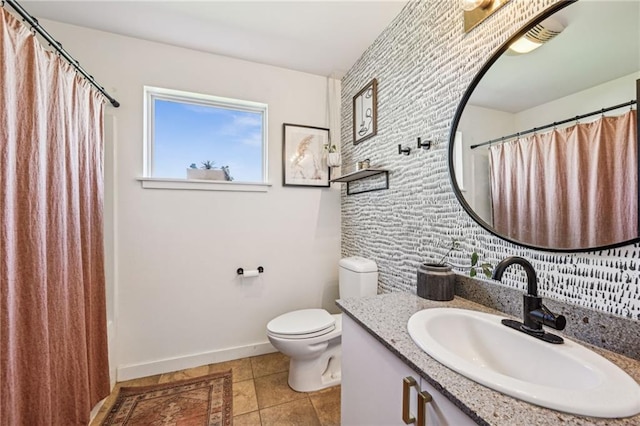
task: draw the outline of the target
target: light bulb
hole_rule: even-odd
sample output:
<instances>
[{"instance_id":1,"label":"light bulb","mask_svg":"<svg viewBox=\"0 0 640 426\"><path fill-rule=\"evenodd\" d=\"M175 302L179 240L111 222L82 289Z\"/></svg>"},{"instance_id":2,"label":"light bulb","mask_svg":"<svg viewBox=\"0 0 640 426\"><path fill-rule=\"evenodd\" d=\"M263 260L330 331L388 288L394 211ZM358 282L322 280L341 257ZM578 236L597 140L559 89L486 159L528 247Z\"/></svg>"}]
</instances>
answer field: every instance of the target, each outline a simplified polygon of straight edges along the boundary
<instances>
[{"instance_id":1,"label":"light bulb","mask_svg":"<svg viewBox=\"0 0 640 426\"><path fill-rule=\"evenodd\" d=\"M564 28L564 25L557 21L549 17L548 19L539 24L536 25L523 36L510 45L509 49L513 52L521 54L528 53L536 49L552 39L562 32Z\"/></svg>"}]
</instances>

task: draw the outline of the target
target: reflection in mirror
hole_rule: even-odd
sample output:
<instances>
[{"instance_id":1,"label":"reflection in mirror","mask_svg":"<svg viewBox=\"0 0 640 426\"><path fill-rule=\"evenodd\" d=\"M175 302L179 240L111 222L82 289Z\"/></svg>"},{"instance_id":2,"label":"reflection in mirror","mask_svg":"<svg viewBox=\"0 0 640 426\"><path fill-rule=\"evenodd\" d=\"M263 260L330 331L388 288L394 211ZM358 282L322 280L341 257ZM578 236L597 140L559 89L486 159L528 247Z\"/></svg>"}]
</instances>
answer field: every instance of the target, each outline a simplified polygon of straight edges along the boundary
<instances>
[{"instance_id":1,"label":"reflection in mirror","mask_svg":"<svg viewBox=\"0 0 640 426\"><path fill-rule=\"evenodd\" d=\"M456 193L463 206L477 222L496 235L521 245L554 251L582 251L625 244L638 239L638 128L636 111L629 110L635 106L640 84L640 0L607 2L582 0L565 7L566 3L557 5L537 22L533 22L520 32L535 42L548 40L529 53L518 54L503 47L498 58L492 58L472 84L458 110L451 134L450 151L450 172Z\"/></svg>"}]
</instances>

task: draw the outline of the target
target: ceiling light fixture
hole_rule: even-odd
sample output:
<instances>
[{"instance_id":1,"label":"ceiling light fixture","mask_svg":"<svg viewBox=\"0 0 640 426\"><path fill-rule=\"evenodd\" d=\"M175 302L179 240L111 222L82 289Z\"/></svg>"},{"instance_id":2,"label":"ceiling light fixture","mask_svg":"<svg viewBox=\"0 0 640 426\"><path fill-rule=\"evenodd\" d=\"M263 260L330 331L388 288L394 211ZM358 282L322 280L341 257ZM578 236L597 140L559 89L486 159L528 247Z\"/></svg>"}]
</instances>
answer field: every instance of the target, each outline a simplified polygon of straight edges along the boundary
<instances>
[{"instance_id":1,"label":"ceiling light fixture","mask_svg":"<svg viewBox=\"0 0 640 426\"><path fill-rule=\"evenodd\" d=\"M509 50L514 53L521 54L528 53L538 48L555 37L562 32L564 26L557 21L551 19L547 19L541 23L536 25L523 36L514 42L509 46Z\"/></svg>"}]
</instances>

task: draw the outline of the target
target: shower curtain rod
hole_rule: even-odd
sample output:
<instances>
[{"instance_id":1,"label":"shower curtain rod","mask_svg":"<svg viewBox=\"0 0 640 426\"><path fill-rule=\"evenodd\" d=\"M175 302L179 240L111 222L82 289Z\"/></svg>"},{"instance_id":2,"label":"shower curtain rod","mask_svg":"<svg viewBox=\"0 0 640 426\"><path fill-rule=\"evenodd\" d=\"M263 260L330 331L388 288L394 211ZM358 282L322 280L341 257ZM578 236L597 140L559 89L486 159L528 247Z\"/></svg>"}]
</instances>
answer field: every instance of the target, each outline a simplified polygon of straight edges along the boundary
<instances>
[{"instance_id":1,"label":"shower curtain rod","mask_svg":"<svg viewBox=\"0 0 640 426\"><path fill-rule=\"evenodd\" d=\"M76 60L63 48L61 43L56 40L41 26L36 18L31 15L15 0L1 0L0 6L4 6L5 3L11 6L31 27L35 31L43 37L48 43L52 47L92 85L116 108L120 106L119 102L108 94L104 88L98 84L94 77L81 67L78 61Z\"/></svg>"},{"instance_id":2,"label":"shower curtain rod","mask_svg":"<svg viewBox=\"0 0 640 426\"><path fill-rule=\"evenodd\" d=\"M475 149L479 147L517 137L549 128L575 121L592 116L600 114L627 106L631 106L637 103L636 99L610 107L588 113L564 120L539 127L535 127L531 129L495 139L475 145L471 145L469 149Z\"/></svg>"}]
</instances>

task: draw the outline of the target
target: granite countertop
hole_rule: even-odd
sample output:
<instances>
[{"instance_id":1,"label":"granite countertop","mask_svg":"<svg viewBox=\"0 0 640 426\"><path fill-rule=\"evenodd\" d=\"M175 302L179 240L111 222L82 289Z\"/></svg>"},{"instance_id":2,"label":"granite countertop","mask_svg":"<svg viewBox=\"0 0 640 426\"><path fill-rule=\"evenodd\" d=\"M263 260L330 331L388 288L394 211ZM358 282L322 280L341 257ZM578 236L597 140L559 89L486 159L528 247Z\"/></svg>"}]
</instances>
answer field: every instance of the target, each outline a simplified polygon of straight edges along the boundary
<instances>
[{"instance_id":1,"label":"granite countertop","mask_svg":"<svg viewBox=\"0 0 640 426\"><path fill-rule=\"evenodd\" d=\"M449 302L438 302L423 299L408 293L390 293L370 297L351 299L341 299L336 302L346 314L352 318L377 339L479 424L486 425L514 426L519 425L621 425L635 426L640 425L640 414L630 418L616 419L604 419L573 415L541 407L510 397L479 384L451 370L429 356L414 343L407 330L407 322L414 313L423 309L438 307L454 307L492 313L506 317L510 316L459 297ZM640 382L640 361L581 342L580 343L619 366L638 382Z\"/></svg>"}]
</instances>

